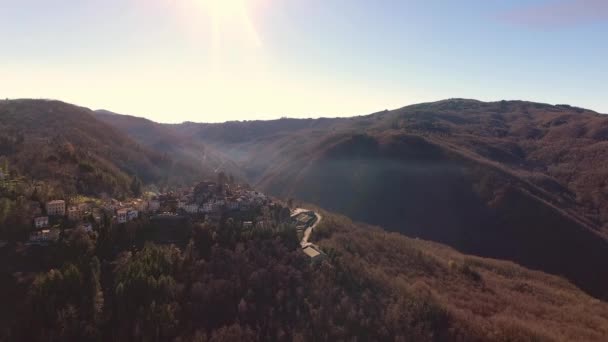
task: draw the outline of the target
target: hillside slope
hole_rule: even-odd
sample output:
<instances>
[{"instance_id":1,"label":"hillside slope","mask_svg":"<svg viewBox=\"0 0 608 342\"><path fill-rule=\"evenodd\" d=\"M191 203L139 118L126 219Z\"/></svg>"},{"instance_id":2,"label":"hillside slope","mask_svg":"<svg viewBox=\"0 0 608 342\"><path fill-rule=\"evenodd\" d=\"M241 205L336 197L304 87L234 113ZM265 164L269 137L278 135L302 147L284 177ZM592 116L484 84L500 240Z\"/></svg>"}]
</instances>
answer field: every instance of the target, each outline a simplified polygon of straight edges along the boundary
<instances>
[{"instance_id":1,"label":"hillside slope","mask_svg":"<svg viewBox=\"0 0 608 342\"><path fill-rule=\"evenodd\" d=\"M608 334L608 303L592 298L562 278L526 269L513 263L464 255L441 244L409 238L318 209L323 218L311 238L327 253L323 261L314 263L302 252L294 226L280 222L279 207L269 227L244 227L240 221L231 219L218 223L187 223L180 228L193 234L179 248L174 245L155 245L147 239L156 225L144 219L129 225L127 235L120 228L103 235L77 230L67 233L57 245L46 248L0 248L0 257L13 262L0 264L0 301L0 340L15 341L152 340L175 341L353 341L605 341ZM141 248L133 248L144 240L149 241Z\"/></svg>"},{"instance_id":2,"label":"hillside slope","mask_svg":"<svg viewBox=\"0 0 608 342\"><path fill-rule=\"evenodd\" d=\"M346 119L293 120L287 119L265 122L238 122L222 124L186 124L174 129L221 150L242 164L249 178L262 189L281 196L298 198L368 223L377 224L398 232L446 243L468 253L512 260L530 267L565 276L594 295L604 297L608 286L608 246L606 239L608 196L608 170L602 162L608 158L607 137L608 118L587 110L566 106L554 106L520 101L488 103L471 100L448 100Z\"/></svg>"},{"instance_id":3,"label":"hillside slope","mask_svg":"<svg viewBox=\"0 0 608 342\"><path fill-rule=\"evenodd\" d=\"M442 322L437 315L442 310L446 311L449 335L443 337L448 340L477 341L570 341L574 340L597 341L605 340L608 335L606 303L589 296L562 278L527 269L509 262L464 255L442 244L409 238L397 233L390 233L378 228L355 223L349 219L321 211L324 218L312 238L329 253L336 268L323 269L328 276L332 272L341 271L337 278L342 279L344 273L349 274L354 288L380 288L386 297L397 298L388 307L388 321L397 326L409 323L417 313L424 312L427 327L440 327ZM421 305L419 301L427 299L427 305ZM434 335L435 340L442 340L441 336Z\"/></svg>"},{"instance_id":4,"label":"hillside slope","mask_svg":"<svg viewBox=\"0 0 608 342\"><path fill-rule=\"evenodd\" d=\"M36 100L0 101L0 156L7 161L13 171L34 181L43 181L60 192L71 194L98 194L103 192L114 195L125 195L132 194L132 186L138 179L145 183L156 183L177 182L193 179L200 175L200 170L192 166L175 163L170 157L143 147L124 134L94 117L93 112L87 109L56 101Z\"/></svg>"},{"instance_id":5,"label":"hillside slope","mask_svg":"<svg viewBox=\"0 0 608 342\"><path fill-rule=\"evenodd\" d=\"M98 110L94 112L96 118L112 126L116 129L126 134L140 144L154 151L168 155L182 163L215 172L223 171L228 174L231 174L238 179L244 180L244 176L241 171L239 166L230 159L221 153L207 146L200 141L181 134L177 132L169 125L164 125L142 118L126 115L118 114L104 110Z\"/></svg>"}]
</instances>

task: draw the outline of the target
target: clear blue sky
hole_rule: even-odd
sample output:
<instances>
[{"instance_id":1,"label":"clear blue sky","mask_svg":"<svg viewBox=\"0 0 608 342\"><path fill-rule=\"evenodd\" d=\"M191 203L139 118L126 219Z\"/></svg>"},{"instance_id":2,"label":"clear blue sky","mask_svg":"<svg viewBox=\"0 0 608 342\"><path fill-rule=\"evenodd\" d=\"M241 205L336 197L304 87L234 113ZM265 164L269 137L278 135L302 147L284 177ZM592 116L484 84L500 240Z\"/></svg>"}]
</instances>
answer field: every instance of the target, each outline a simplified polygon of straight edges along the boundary
<instances>
[{"instance_id":1,"label":"clear blue sky","mask_svg":"<svg viewBox=\"0 0 608 342\"><path fill-rule=\"evenodd\" d=\"M270 0L18 0L0 0L0 98L54 98L96 109L103 108L117 112L143 116L162 122L246 120L282 117L349 116L396 108L409 104L458 97L486 100L523 99L557 104L566 103L608 113L608 1L604 0Z\"/></svg>"}]
</instances>

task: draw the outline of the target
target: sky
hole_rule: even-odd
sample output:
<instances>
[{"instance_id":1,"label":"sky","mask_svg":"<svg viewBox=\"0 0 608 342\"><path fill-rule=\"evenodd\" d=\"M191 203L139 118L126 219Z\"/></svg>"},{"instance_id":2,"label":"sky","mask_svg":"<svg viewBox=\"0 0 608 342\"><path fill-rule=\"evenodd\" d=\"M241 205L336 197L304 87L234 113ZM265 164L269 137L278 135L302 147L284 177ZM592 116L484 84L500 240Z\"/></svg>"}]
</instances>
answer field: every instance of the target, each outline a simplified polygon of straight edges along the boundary
<instances>
[{"instance_id":1,"label":"sky","mask_svg":"<svg viewBox=\"0 0 608 342\"><path fill-rule=\"evenodd\" d=\"M0 0L0 98L44 98L57 99L87 107L146 117L159 122L214 122L292 117L351 116L398 108L411 104L451 98L470 98L489 101L522 99L555 104L570 104L608 114L608 1L604 0L171 0Z\"/></svg>"}]
</instances>

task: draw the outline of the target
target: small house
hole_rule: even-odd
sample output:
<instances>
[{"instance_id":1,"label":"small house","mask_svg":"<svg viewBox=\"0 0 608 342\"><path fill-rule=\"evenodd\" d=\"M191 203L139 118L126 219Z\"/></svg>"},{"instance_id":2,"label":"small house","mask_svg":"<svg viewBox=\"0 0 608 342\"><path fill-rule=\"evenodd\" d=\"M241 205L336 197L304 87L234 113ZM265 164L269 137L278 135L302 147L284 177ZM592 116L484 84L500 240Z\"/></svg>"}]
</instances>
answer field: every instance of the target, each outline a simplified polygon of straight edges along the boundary
<instances>
[{"instance_id":1,"label":"small house","mask_svg":"<svg viewBox=\"0 0 608 342\"><path fill-rule=\"evenodd\" d=\"M195 214L199 212L199 205L195 203L189 203L191 204L186 204L184 208L185 211L190 214Z\"/></svg>"},{"instance_id":2,"label":"small house","mask_svg":"<svg viewBox=\"0 0 608 342\"><path fill-rule=\"evenodd\" d=\"M118 223L125 223L127 222L127 218L128 210L126 209L120 209L116 211L116 219Z\"/></svg>"},{"instance_id":3,"label":"small house","mask_svg":"<svg viewBox=\"0 0 608 342\"><path fill-rule=\"evenodd\" d=\"M49 226L49 220L48 216L42 216L34 218L34 227L38 229L40 229L45 228Z\"/></svg>"},{"instance_id":4,"label":"small house","mask_svg":"<svg viewBox=\"0 0 608 342\"><path fill-rule=\"evenodd\" d=\"M133 209L127 209L127 220L130 221L134 220L138 218L138 211Z\"/></svg>"},{"instance_id":5,"label":"small house","mask_svg":"<svg viewBox=\"0 0 608 342\"><path fill-rule=\"evenodd\" d=\"M212 202L206 202L208 203L204 203L201 208L202 212L206 213L210 213L214 211L213 210L214 206Z\"/></svg>"},{"instance_id":6,"label":"small house","mask_svg":"<svg viewBox=\"0 0 608 342\"><path fill-rule=\"evenodd\" d=\"M309 257L312 263L317 263L322 261L326 258L326 254L322 252L319 248L313 245L308 245L302 249L305 255Z\"/></svg>"},{"instance_id":7,"label":"small house","mask_svg":"<svg viewBox=\"0 0 608 342\"><path fill-rule=\"evenodd\" d=\"M59 238L60 232L58 229L46 229L42 230L39 230L31 233L27 244L34 245L46 245L52 242L56 242Z\"/></svg>"}]
</instances>

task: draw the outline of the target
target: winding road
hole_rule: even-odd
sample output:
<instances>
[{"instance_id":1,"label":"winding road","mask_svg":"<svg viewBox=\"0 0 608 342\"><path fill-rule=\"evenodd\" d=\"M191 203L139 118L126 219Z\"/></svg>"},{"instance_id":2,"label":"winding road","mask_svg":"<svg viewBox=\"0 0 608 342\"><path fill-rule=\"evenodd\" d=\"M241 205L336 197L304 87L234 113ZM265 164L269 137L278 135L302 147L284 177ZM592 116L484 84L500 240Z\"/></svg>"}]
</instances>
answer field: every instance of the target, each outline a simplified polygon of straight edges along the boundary
<instances>
[{"instance_id":1,"label":"winding road","mask_svg":"<svg viewBox=\"0 0 608 342\"><path fill-rule=\"evenodd\" d=\"M291 217L294 217L302 213L307 212L312 212L316 216L316 220L315 221L311 226L307 227L304 233L304 235L301 241L301 247L303 248L308 246L312 244L309 241L310 236L315 227L321 222L322 218L322 216L314 211L301 208L297 208L292 211Z\"/></svg>"}]
</instances>

